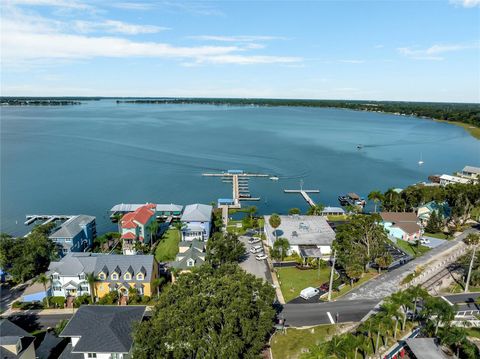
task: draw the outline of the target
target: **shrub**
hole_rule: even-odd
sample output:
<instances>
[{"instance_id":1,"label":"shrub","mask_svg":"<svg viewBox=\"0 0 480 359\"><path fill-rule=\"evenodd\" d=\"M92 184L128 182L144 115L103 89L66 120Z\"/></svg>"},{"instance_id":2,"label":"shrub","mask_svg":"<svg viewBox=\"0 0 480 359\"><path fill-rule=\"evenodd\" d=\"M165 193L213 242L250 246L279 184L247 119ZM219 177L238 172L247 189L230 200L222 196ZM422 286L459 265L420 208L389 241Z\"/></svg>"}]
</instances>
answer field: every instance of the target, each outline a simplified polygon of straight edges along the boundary
<instances>
[{"instance_id":1,"label":"shrub","mask_svg":"<svg viewBox=\"0 0 480 359\"><path fill-rule=\"evenodd\" d=\"M98 304L107 305L116 304L118 301L119 297L117 292L115 291L111 291L113 292L110 292L101 298L99 299Z\"/></svg>"},{"instance_id":2,"label":"shrub","mask_svg":"<svg viewBox=\"0 0 480 359\"><path fill-rule=\"evenodd\" d=\"M12 308L15 309L20 309L22 307L23 303L20 301L18 300L12 303Z\"/></svg>"},{"instance_id":3,"label":"shrub","mask_svg":"<svg viewBox=\"0 0 480 359\"><path fill-rule=\"evenodd\" d=\"M79 307L82 305L87 304L92 304L91 296L87 294L85 294L81 296L75 298L74 302L74 306L78 308Z\"/></svg>"},{"instance_id":4,"label":"shrub","mask_svg":"<svg viewBox=\"0 0 480 359\"><path fill-rule=\"evenodd\" d=\"M64 297L60 296L52 296L54 297L50 297L49 300L50 307L57 308L64 308L66 300Z\"/></svg>"},{"instance_id":5,"label":"shrub","mask_svg":"<svg viewBox=\"0 0 480 359\"><path fill-rule=\"evenodd\" d=\"M143 296L141 299L141 303L143 304L147 304L151 301L151 297L147 296Z\"/></svg>"}]
</instances>

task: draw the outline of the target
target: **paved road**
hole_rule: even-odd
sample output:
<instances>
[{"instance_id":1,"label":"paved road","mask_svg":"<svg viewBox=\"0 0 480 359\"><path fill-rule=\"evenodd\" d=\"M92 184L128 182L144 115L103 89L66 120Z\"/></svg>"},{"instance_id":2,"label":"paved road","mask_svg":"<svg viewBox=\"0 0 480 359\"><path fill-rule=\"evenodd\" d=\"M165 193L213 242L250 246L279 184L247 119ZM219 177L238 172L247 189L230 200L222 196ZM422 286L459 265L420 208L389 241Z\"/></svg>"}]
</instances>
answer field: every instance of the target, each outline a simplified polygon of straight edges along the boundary
<instances>
[{"instance_id":1,"label":"paved road","mask_svg":"<svg viewBox=\"0 0 480 359\"><path fill-rule=\"evenodd\" d=\"M358 300L354 301L323 302L312 304L288 304L284 305L283 310L280 315L286 320L286 324L293 327L310 326L324 324L331 324L336 322L336 313L338 313L338 323L351 322L358 322L372 309L378 304L378 300Z\"/></svg>"},{"instance_id":2,"label":"paved road","mask_svg":"<svg viewBox=\"0 0 480 359\"><path fill-rule=\"evenodd\" d=\"M342 300L375 299L380 300L390 295L398 290L401 282L408 272L412 272L417 267L425 264L461 242L470 232L479 232L475 229L469 229L455 239L444 243L437 247L432 249L422 256L411 261L400 267L371 280L362 286L353 290L342 298Z\"/></svg>"},{"instance_id":3,"label":"paved road","mask_svg":"<svg viewBox=\"0 0 480 359\"><path fill-rule=\"evenodd\" d=\"M429 241L429 243L424 245L430 248L435 248L441 245L447 241L447 240L431 237L425 236L421 236L424 238L428 239Z\"/></svg>"},{"instance_id":4,"label":"paved road","mask_svg":"<svg viewBox=\"0 0 480 359\"><path fill-rule=\"evenodd\" d=\"M261 278L271 283L273 282L271 276L266 259L261 261L255 259L256 254L249 253L250 247L253 245L248 244L249 237L244 236L240 236L239 239L245 244L247 251L246 258L238 265L247 272L252 274L259 278ZM254 245L262 245L262 242L259 242Z\"/></svg>"},{"instance_id":5,"label":"paved road","mask_svg":"<svg viewBox=\"0 0 480 359\"><path fill-rule=\"evenodd\" d=\"M448 295L444 295L444 296L447 300L453 304L472 303L479 297L480 297L480 292L475 292L477 293L470 293L464 294L466 293Z\"/></svg>"},{"instance_id":6,"label":"paved road","mask_svg":"<svg viewBox=\"0 0 480 359\"><path fill-rule=\"evenodd\" d=\"M8 316L8 319L15 323L27 331L31 332L35 330L46 329L50 327L53 328L60 322L65 319L70 319L74 313L57 314L45 315L39 315L35 313L22 313Z\"/></svg>"}]
</instances>

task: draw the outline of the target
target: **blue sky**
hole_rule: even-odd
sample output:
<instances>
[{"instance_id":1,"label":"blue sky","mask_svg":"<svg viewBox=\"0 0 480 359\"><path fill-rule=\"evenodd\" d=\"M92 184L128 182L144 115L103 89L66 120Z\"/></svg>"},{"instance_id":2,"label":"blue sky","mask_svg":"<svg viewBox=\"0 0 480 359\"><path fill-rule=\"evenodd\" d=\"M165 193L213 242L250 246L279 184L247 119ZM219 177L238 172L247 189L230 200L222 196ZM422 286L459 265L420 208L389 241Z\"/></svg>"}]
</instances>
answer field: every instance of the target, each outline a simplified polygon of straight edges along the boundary
<instances>
[{"instance_id":1,"label":"blue sky","mask_svg":"<svg viewBox=\"0 0 480 359\"><path fill-rule=\"evenodd\" d=\"M480 102L480 0L358 1L139 1L2 0L1 22L1 93L8 96L159 96L242 97L344 99Z\"/></svg>"}]
</instances>

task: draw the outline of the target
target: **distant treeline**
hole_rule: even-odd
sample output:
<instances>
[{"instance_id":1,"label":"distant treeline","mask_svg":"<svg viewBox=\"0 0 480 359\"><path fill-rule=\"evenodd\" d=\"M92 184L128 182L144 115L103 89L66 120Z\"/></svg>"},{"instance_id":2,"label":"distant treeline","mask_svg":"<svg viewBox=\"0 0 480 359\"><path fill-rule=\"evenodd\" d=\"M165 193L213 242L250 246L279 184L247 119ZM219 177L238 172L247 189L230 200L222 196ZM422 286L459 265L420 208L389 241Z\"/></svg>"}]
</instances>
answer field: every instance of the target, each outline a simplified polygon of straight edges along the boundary
<instances>
[{"instance_id":1,"label":"distant treeline","mask_svg":"<svg viewBox=\"0 0 480 359\"><path fill-rule=\"evenodd\" d=\"M59 106L74 105L78 105L82 103L77 100L63 99L65 98L59 99L43 99L35 98L37 99L21 98L0 98L0 106Z\"/></svg>"},{"instance_id":2,"label":"distant treeline","mask_svg":"<svg viewBox=\"0 0 480 359\"><path fill-rule=\"evenodd\" d=\"M158 104L195 104L257 106L265 106L269 107L278 106L313 107L345 108L355 110L381 112L414 116L465 123L480 127L480 104L444 103L408 102L374 101L356 101L334 100L308 100L286 99L250 99L246 98L238 99L206 98L164 98L162 99L139 99L117 100L117 103Z\"/></svg>"}]
</instances>

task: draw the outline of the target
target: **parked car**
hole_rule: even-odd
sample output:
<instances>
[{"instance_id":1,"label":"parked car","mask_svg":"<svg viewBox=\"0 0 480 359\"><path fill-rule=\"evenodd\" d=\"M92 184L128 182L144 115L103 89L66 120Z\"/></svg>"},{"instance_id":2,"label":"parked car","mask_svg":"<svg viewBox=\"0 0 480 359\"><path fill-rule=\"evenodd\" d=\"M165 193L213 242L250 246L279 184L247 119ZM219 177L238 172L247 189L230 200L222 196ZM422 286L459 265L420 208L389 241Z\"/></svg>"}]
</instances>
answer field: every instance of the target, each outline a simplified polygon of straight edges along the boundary
<instances>
[{"instance_id":1,"label":"parked car","mask_svg":"<svg viewBox=\"0 0 480 359\"><path fill-rule=\"evenodd\" d=\"M430 244L430 240L426 238L422 237L420 240L420 243L423 244Z\"/></svg>"},{"instance_id":2,"label":"parked car","mask_svg":"<svg viewBox=\"0 0 480 359\"><path fill-rule=\"evenodd\" d=\"M258 253L263 251L263 247L260 245L256 245L258 246L253 246L250 248L250 252L254 254Z\"/></svg>"},{"instance_id":3,"label":"parked car","mask_svg":"<svg viewBox=\"0 0 480 359\"><path fill-rule=\"evenodd\" d=\"M260 261L267 259L267 255L263 253L259 253L261 254L256 255L256 259Z\"/></svg>"},{"instance_id":4,"label":"parked car","mask_svg":"<svg viewBox=\"0 0 480 359\"><path fill-rule=\"evenodd\" d=\"M253 237L249 239L248 243L250 244L254 244L262 241L261 240L260 238L259 238Z\"/></svg>"},{"instance_id":5,"label":"parked car","mask_svg":"<svg viewBox=\"0 0 480 359\"><path fill-rule=\"evenodd\" d=\"M300 292L300 297L306 300L307 300L319 294L319 289L312 287L307 287Z\"/></svg>"}]
</instances>

